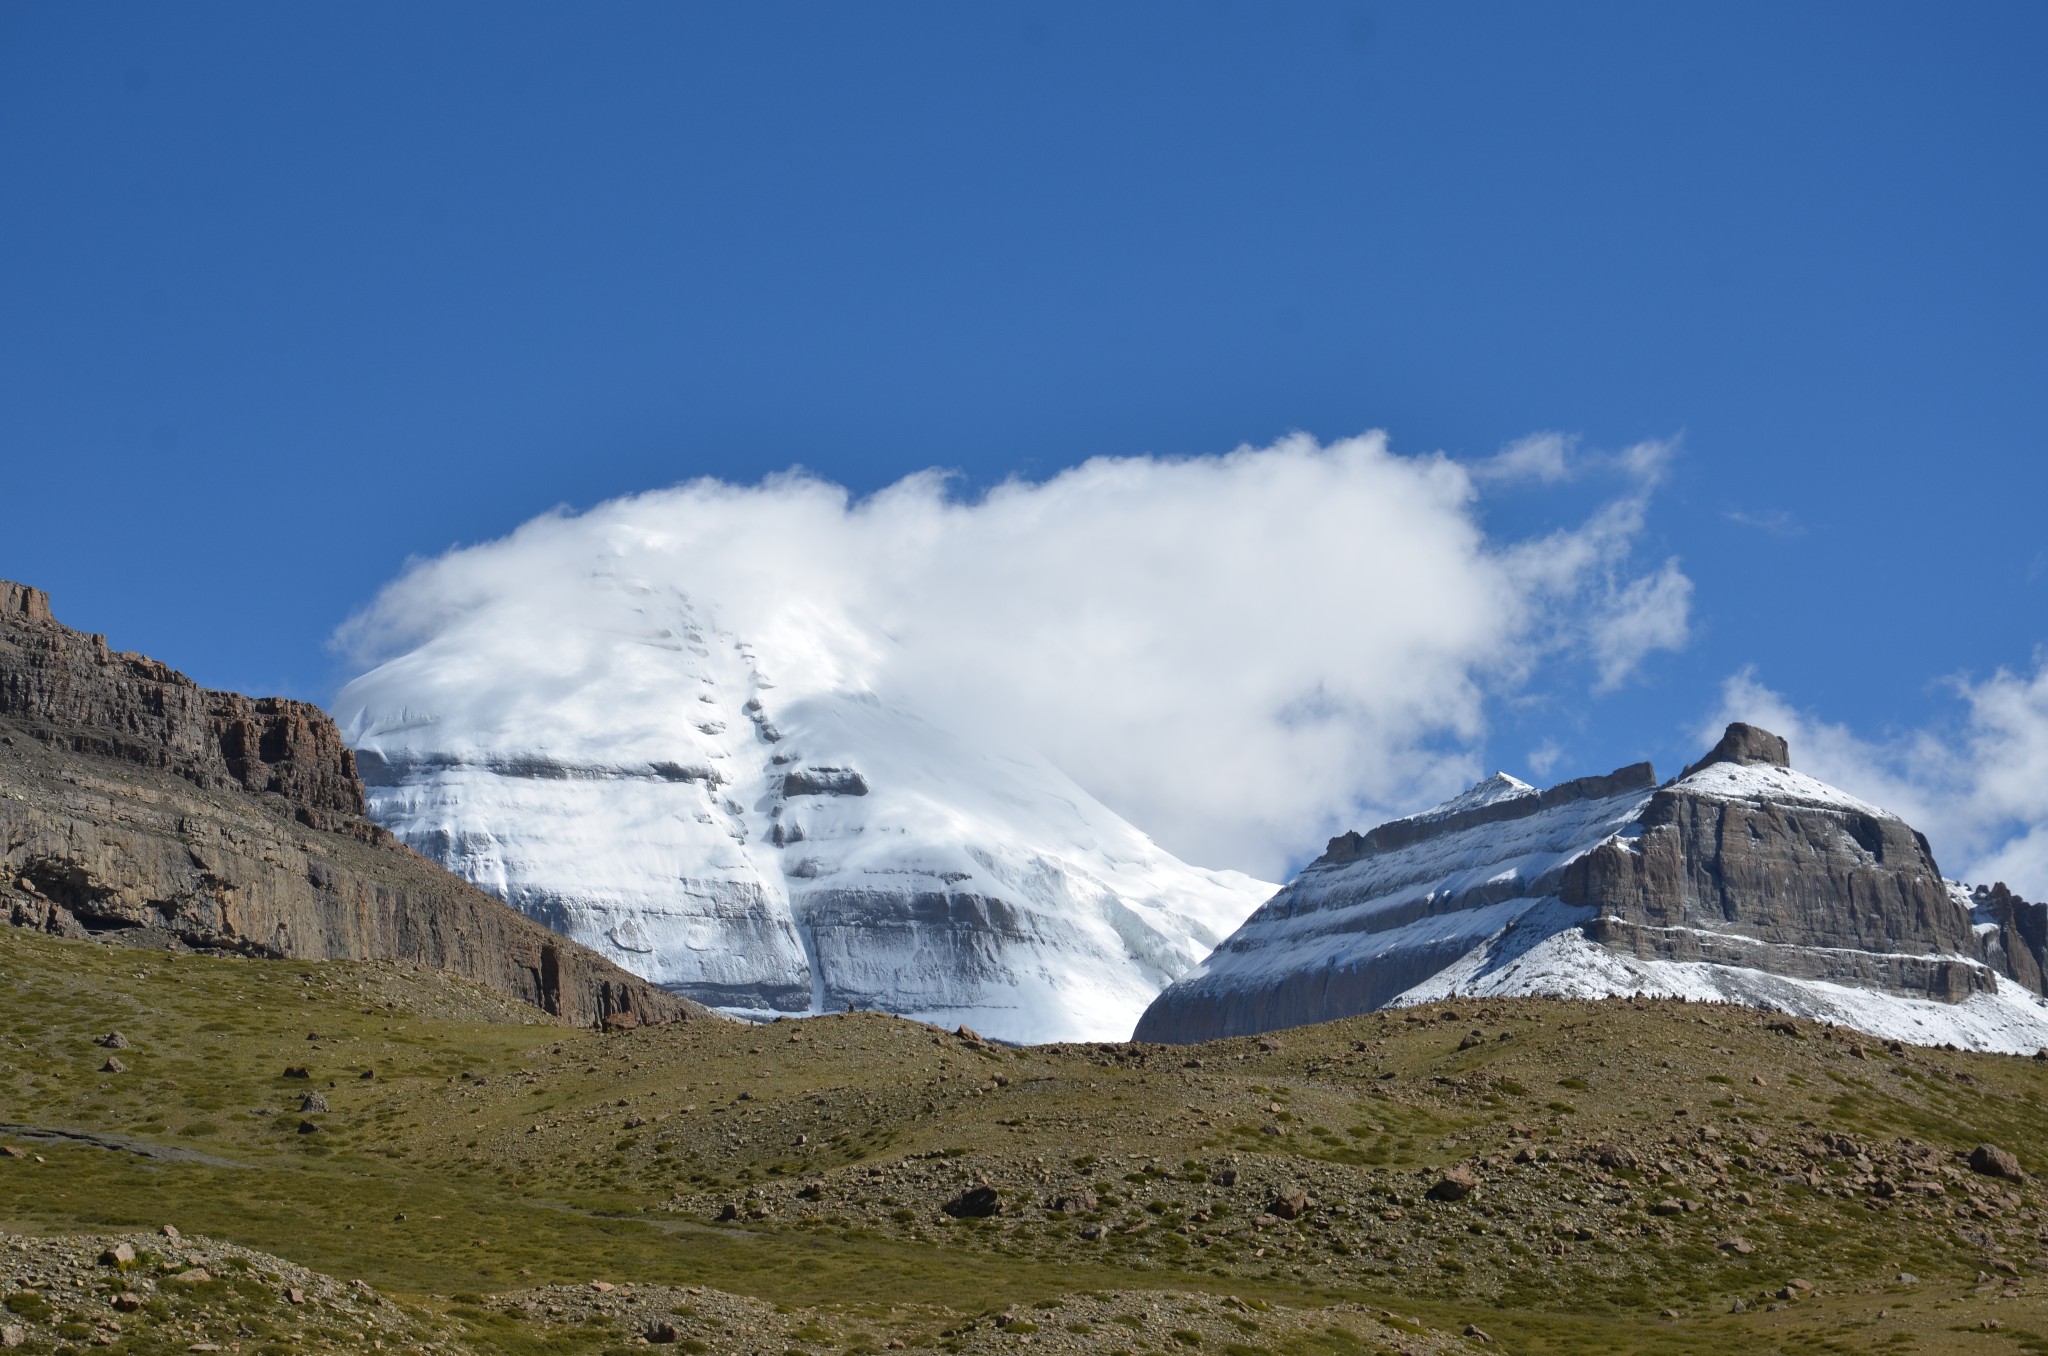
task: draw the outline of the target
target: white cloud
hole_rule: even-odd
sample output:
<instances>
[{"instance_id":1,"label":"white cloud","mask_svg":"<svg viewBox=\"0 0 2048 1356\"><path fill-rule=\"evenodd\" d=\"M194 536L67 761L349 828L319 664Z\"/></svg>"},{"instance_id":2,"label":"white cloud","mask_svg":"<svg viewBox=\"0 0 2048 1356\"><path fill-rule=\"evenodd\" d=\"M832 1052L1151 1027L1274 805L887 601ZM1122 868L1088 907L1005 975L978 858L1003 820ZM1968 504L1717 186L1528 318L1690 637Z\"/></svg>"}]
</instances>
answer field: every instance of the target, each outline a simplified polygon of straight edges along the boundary
<instances>
[{"instance_id":1,"label":"white cloud","mask_svg":"<svg viewBox=\"0 0 2048 1356\"><path fill-rule=\"evenodd\" d=\"M2002 880L2031 899L2048 899L2048 656L2041 656L2031 676L2002 669L1980 682L1958 677L1950 683L1964 710L1953 724L1870 739L1799 710L1746 669L1725 681L1720 710L1699 732L1710 744L1728 720L1746 720L1788 736L1795 766L1901 815L1926 833L1946 874L1974 882Z\"/></svg>"},{"instance_id":2,"label":"white cloud","mask_svg":"<svg viewBox=\"0 0 2048 1356\"><path fill-rule=\"evenodd\" d=\"M976 500L954 497L943 474L917 474L866 499L797 472L746 487L705 480L535 519L504 539L415 564L338 636L365 665L411 648L449 626L491 624L543 646L558 628L585 624L594 574L680 588L756 649L782 688L863 687L903 698L963 734L1028 743L1179 856L1274 877L1333 831L1436 799L1476 776L1489 696L1516 686L1556 657L1593 654L1600 684L1613 686L1650 650L1682 643L1686 581L1673 562L1636 579L1628 559L1666 452L1650 443L1606 463L1624 477L1623 494L1578 526L1526 544L1492 542L1477 523L1473 472L1443 456L1399 457L1377 433L1321 446L1304 435L1215 457L1097 459L1041 482L1009 481Z\"/></svg>"},{"instance_id":3,"label":"white cloud","mask_svg":"<svg viewBox=\"0 0 2048 1356\"><path fill-rule=\"evenodd\" d=\"M1572 440L1559 433L1540 433L1516 441L1491 458L1475 464L1471 469L1476 480L1509 483L1534 481L1543 484L1554 484L1569 479L1572 473L1566 456L1572 447Z\"/></svg>"},{"instance_id":4,"label":"white cloud","mask_svg":"<svg viewBox=\"0 0 2048 1356\"><path fill-rule=\"evenodd\" d=\"M1636 578L1611 588L1590 624L1591 646L1599 674L1598 690L1607 691L1620 686L1648 655L1657 650L1678 650L1689 636L1689 610L1693 586L1672 557L1655 574Z\"/></svg>"}]
</instances>

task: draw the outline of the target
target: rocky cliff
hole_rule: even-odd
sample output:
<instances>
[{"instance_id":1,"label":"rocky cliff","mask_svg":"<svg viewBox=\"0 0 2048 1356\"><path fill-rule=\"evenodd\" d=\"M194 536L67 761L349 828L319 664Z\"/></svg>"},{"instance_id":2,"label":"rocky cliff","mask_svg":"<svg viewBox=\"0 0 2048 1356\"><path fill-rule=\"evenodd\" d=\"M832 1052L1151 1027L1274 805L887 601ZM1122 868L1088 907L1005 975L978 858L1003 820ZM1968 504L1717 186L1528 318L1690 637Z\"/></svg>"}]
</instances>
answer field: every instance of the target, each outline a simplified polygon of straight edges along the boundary
<instances>
[{"instance_id":1,"label":"rocky cliff","mask_svg":"<svg viewBox=\"0 0 2048 1356\"><path fill-rule=\"evenodd\" d=\"M1427 813L1340 837L1193 972L1164 991L1138 1023L1137 1039L1185 1041L1274 1029L1454 993L1650 993L1748 1002L1835 1020L1902 1039L2029 1051L2048 1041L2048 1006L2041 1003L2048 910L1998 889L1970 896L1943 879L1926 838L1897 817L1793 770L1783 738L1737 723L1703 759L1661 786L1647 763L1540 791L1502 775Z\"/></svg>"},{"instance_id":2,"label":"rocky cliff","mask_svg":"<svg viewBox=\"0 0 2048 1356\"><path fill-rule=\"evenodd\" d=\"M702 1011L558 936L408 850L363 817L364 797L353 757L327 715L305 703L211 691L152 659L111 650L102 636L79 633L57 622L42 591L0 581L0 919L62 935L270 957L408 960L458 973L572 1022L660 1022Z\"/></svg>"}]
</instances>

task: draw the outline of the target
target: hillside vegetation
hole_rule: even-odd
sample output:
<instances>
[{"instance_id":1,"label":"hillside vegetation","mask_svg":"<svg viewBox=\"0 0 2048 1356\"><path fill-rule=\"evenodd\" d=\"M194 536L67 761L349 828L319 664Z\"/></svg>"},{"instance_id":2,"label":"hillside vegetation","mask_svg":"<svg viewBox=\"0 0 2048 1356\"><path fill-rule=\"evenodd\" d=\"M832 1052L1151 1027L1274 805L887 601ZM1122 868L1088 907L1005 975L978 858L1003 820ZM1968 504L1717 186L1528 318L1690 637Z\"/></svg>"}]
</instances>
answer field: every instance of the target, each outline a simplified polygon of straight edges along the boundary
<instances>
[{"instance_id":1,"label":"hillside vegetation","mask_svg":"<svg viewBox=\"0 0 2048 1356\"><path fill-rule=\"evenodd\" d=\"M1201 1046L1077 1045L1017 1049L866 1012L755 1026L709 1021L605 1034L548 1024L530 1009L435 972L388 964L211 959L0 932L0 1318L29 1351L436 1350L453 1352L760 1351L1422 1352L2048 1351L2048 1224L2037 1180L2048 1063L1897 1046L1745 1009L1663 1002L1464 1001ZM124 1240L133 1260L98 1260Z\"/></svg>"}]
</instances>

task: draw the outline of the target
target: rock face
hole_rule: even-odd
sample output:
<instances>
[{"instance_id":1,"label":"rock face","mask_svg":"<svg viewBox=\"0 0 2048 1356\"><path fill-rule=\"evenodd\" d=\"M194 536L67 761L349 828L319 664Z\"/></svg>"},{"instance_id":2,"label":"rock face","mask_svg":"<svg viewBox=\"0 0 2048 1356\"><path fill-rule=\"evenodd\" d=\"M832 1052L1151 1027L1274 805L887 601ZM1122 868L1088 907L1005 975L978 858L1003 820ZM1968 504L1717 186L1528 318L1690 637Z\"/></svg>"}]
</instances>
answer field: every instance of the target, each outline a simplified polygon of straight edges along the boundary
<instances>
[{"instance_id":1,"label":"rock face","mask_svg":"<svg viewBox=\"0 0 2048 1356\"><path fill-rule=\"evenodd\" d=\"M1138 1040L1189 1041L1275 1029L1453 993L1599 995L1640 992L1747 1002L1842 1022L1895 1039L2030 1051L2048 1041L2048 1006L2040 1002L2048 909L2019 900L2001 886L1969 895L1942 878L1926 838L1897 817L1791 769L1785 739L1739 723L1704 758L1661 787L1647 763L1540 791L1501 775L1426 813L1339 838L1198 968L1162 993L1136 1027Z\"/></svg>"},{"instance_id":2,"label":"rock face","mask_svg":"<svg viewBox=\"0 0 2048 1356\"><path fill-rule=\"evenodd\" d=\"M416 850L631 970L703 1003L751 1017L873 1008L952 1027L963 1022L1002 1040L1121 1039L1159 989L1198 962L1273 889L1268 883L1180 863L1039 757L972 744L927 721L870 672L889 640L803 618L754 642L719 628L710 609L675 591L602 573L553 581L546 645L534 645L527 598L483 603L345 687L335 710L364 774L371 817Z\"/></svg>"},{"instance_id":3,"label":"rock face","mask_svg":"<svg viewBox=\"0 0 2048 1356\"><path fill-rule=\"evenodd\" d=\"M311 704L210 691L152 659L110 650L103 639L58 624L41 590L0 582L0 920L63 935L270 957L408 960L452 971L579 1024L624 1011L657 1022L686 1015L692 1006L535 924L408 850L363 817L364 799L354 760L333 723Z\"/></svg>"}]
</instances>

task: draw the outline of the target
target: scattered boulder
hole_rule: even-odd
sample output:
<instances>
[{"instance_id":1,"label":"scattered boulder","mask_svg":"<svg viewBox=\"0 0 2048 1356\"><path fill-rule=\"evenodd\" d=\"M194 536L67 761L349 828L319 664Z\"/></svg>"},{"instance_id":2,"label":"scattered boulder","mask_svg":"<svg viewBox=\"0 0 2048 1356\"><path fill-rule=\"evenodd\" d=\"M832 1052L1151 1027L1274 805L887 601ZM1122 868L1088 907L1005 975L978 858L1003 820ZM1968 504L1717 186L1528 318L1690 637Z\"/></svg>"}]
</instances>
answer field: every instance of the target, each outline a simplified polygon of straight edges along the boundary
<instances>
[{"instance_id":1,"label":"scattered boulder","mask_svg":"<svg viewBox=\"0 0 2048 1356\"><path fill-rule=\"evenodd\" d=\"M114 1297L111 1303L116 1310L126 1313L133 1312L141 1308L144 1302L139 1294L124 1291Z\"/></svg>"},{"instance_id":2,"label":"scattered boulder","mask_svg":"<svg viewBox=\"0 0 2048 1356\"><path fill-rule=\"evenodd\" d=\"M1219 1168L1212 1179L1219 1187L1230 1188L1236 1186L1238 1175L1235 1169L1230 1167Z\"/></svg>"},{"instance_id":3,"label":"scattered boulder","mask_svg":"<svg viewBox=\"0 0 2048 1356\"><path fill-rule=\"evenodd\" d=\"M1293 1220L1302 1216L1308 1209L1309 1199L1305 1192L1298 1189L1293 1189L1279 1194L1269 1203L1268 1212L1281 1219Z\"/></svg>"},{"instance_id":4,"label":"scattered boulder","mask_svg":"<svg viewBox=\"0 0 2048 1356\"><path fill-rule=\"evenodd\" d=\"M310 1121L302 1119L298 1125L296 1133L303 1135L307 1135L319 1132L319 1126Z\"/></svg>"},{"instance_id":5,"label":"scattered boulder","mask_svg":"<svg viewBox=\"0 0 2048 1356\"><path fill-rule=\"evenodd\" d=\"M135 1264L136 1256L133 1246L126 1242L120 1242L103 1252L98 1259L101 1265L124 1269Z\"/></svg>"},{"instance_id":6,"label":"scattered boulder","mask_svg":"<svg viewBox=\"0 0 2048 1356\"><path fill-rule=\"evenodd\" d=\"M301 1113L324 1113L330 1110L329 1104L322 1093L314 1091L303 1096L299 1109Z\"/></svg>"},{"instance_id":7,"label":"scattered boulder","mask_svg":"<svg viewBox=\"0 0 2048 1356\"><path fill-rule=\"evenodd\" d=\"M97 1039L96 1044L104 1048L117 1050L130 1048L130 1043L120 1031L112 1031Z\"/></svg>"},{"instance_id":8,"label":"scattered boulder","mask_svg":"<svg viewBox=\"0 0 2048 1356\"><path fill-rule=\"evenodd\" d=\"M1453 1202L1465 1199L1480 1185L1478 1177L1468 1168L1459 1165L1444 1173L1426 1193L1428 1199L1443 1202Z\"/></svg>"},{"instance_id":9,"label":"scattered boulder","mask_svg":"<svg viewBox=\"0 0 2048 1356\"><path fill-rule=\"evenodd\" d=\"M197 1285L210 1283L213 1279L209 1271L202 1267L194 1267L166 1278L166 1284Z\"/></svg>"},{"instance_id":10,"label":"scattered boulder","mask_svg":"<svg viewBox=\"0 0 2048 1356\"><path fill-rule=\"evenodd\" d=\"M643 1335L648 1343L660 1345L673 1344L680 1341L681 1334L674 1323L666 1321L658 1321L649 1325Z\"/></svg>"},{"instance_id":11,"label":"scattered boulder","mask_svg":"<svg viewBox=\"0 0 2048 1356\"><path fill-rule=\"evenodd\" d=\"M1081 1188L1074 1191L1060 1195L1053 1200L1052 1208L1057 1212L1069 1214L1087 1213L1098 1208L1099 1202L1097 1196L1092 1190Z\"/></svg>"},{"instance_id":12,"label":"scattered boulder","mask_svg":"<svg viewBox=\"0 0 2048 1356\"><path fill-rule=\"evenodd\" d=\"M1654 1203L1650 1208L1653 1215L1661 1217L1677 1216L1685 1213L1685 1204L1680 1200L1673 1198L1665 1198Z\"/></svg>"},{"instance_id":13,"label":"scattered boulder","mask_svg":"<svg viewBox=\"0 0 2048 1356\"><path fill-rule=\"evenodd\" d=\"M945 1213L956 1218L987 1218L999 1214L1003 1207L999 1192L991 1185L984 1183L969 1188L945 1203L942 1208Z\"/></svg>"},{"instance_id":14,"label":"scattered boulder","mask_svg":"<svg viewBox=\"0 0 2048 1356\"><path fill-rule=\"evenodd\" d=\"M169 1224L161 1226L160 1232L163 1237L174 1243L181 1240L181 1233L176 1226Z\"/></svg>"},{"instance_id":15,"label":"scattered boulder","mask_svg":"<svg viewBox=\"0 0 2048 1356\"><path fill-rule=\"evenodd\" d=\"M634 1012L624 1011L606 1014L602 1020L602 1028L609 1032L616 1032L632 1030L640 1026L640 1020Z\"/></svg>"},{"instance_id":16,"label":"scattered boulder","mask_svg":"<svg viewBox=\"0 0 2048 1356\"><path fill-rule=\"evenodd\" d=\"M1612 1171L1632 1171L1638 1168L1639 1160L1631 1150L1618 1145L1606 1144L1598 1147L1595 1152L1595 1160L1602 1168Z\"/></svg>"},{"instance_id":17,"label":"scattered boulder","mask_svg":"<svg viewBox=\"0 0 2048 1356\"><path fill-rule=\"evenodd\" d=\"M126 1072L128 1066L117 1056L109 1056L99 1069L99 1072L108 1073L121 1073Z\"/></svg>"},{"instance_id":18,"label":"scattered boulder","mask_svg":"<svg viewBox=\"0 0 2048 1356\"><path fill-rule=\"evenodd\" d=\"M282 1077L289 1079L309 1079L311 1075L308 1068L301 1066L289 1066L284 1069Z\"/></svg>"},{"instance_id":19,"label":"scattered boulder","mask_svg":"<svg viewBox=\"0 0 2048 1356\"><path fill-rule=\"evenodd\" d=\"M0 1348L16 1348L25 1345L28 1339L28 1335L26 1329L18 1325L8 1325L0 1328Z\"/></svg>"},{"instance_id":20,"label":"scattered boulder","mask_svg":"<svg viewBox=\"0 0 2048 1356\"><path fill-rule=\"evenodd\" d=\"M2015 1156L2007 1150L1988 1143L1982 1143L1970 1152L1968 1163L1971 1170L1980 1174L2017 1182L2025 1182L2025 1174Z\"/></svg>"}]
</instances>

